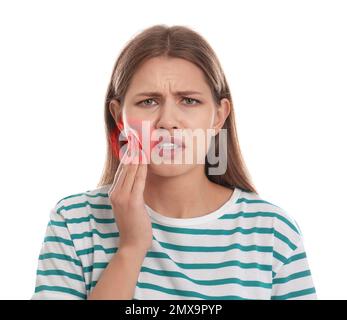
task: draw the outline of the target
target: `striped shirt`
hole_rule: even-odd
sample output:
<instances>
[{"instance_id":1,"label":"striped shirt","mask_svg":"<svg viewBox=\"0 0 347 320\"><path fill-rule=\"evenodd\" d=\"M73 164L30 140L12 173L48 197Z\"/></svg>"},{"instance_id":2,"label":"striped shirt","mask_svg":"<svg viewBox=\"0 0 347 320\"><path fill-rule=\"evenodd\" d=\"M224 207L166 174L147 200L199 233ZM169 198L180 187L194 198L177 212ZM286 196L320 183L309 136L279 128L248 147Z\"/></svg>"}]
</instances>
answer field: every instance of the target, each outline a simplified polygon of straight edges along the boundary
<instances>
[{"instance_id":1,"label":"striped shirt","mask_svg":"<svg viewBox=\"0 0 347 320\"><path fill-rule=\"evenodd\" d=\"M316 293L303 243L303 236L296 221L281 208L261 198L258 194L235 188L230 199L214 212L193 218L172 218L156 212L146 204L146 209L151 218L153 234L152 246L148 251L143 261L134 292L134 300L156 299L160 300L175 299L179 300L247 299L317 299ZM31 299L86 299L96 285L99 278L118 248L119 240L119 233L107 192L111 185L106 185L86 192L68 196L60 200L52 209L38 260L35 291Z\"/></svg>"}]
</instances>

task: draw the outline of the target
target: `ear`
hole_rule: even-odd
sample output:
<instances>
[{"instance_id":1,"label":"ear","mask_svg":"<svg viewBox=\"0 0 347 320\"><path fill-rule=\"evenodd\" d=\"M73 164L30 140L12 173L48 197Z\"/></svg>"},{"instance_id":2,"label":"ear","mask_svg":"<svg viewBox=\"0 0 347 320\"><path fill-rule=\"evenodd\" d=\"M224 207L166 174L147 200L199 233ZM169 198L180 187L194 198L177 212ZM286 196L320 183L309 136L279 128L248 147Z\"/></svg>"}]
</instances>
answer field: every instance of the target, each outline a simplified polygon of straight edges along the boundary
<instances>
[{"instance_id":1,"label":"ear","mask_svg":"<svg viewBox=\"0 0 347 320\"><path fill-rule=\"evenodd\" d=\"M220 131L224 124L226 119L230 113L231 109L231 105L229 100L226 98L224 98L220 100L220 105L217 105L217 112L216 112L214 121L213 126L215 133L214 135L217 135Z\"/></svg>"},{"instance_id":2,"label":"ear","mask_svg":"<svg viewBox=\"0 0 347 320\"><path fill-rule=\"evenodd\" d=\"M123 130L123 124L122 119L120 102L116 99L112 99L109 104L109 110L120 132L121 131Z\"/></svg>"}]
</instances>

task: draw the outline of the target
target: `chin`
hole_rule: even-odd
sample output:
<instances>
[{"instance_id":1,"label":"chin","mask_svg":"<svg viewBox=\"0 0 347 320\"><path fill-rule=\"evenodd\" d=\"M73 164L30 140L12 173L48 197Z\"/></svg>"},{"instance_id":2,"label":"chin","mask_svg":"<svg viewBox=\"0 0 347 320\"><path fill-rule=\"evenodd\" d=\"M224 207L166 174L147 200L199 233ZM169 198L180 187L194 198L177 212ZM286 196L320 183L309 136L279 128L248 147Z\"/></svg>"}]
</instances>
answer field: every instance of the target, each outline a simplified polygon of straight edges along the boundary
<instances>
[{"instance_id":1,"label":"chin","mask_svg":"<svg viewBox=\"0 0 347 320\"><path fill-rule=\"evenodd\" d=\"M194 165L190 164L191 165L181 164L176 164L172 163L164 164L166 163L156 164L150 163L148 166L148 171L152 174L159 176L166 177L171 177L178 176L184 174L193 169Z\"/></svg>"}]
</instances>

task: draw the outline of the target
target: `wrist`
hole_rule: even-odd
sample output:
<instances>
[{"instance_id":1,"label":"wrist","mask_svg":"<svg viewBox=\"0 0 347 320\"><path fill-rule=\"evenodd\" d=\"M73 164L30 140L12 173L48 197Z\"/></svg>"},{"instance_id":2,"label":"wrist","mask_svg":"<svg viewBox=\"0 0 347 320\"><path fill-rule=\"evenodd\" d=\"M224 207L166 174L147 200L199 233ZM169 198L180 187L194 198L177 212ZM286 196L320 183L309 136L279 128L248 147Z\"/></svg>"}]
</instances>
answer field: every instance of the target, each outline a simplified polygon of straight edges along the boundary
<instances>
[{"instance_id":1,"label":"wrist","mask_svg":"<svg viewBox=\"0 0 347 320\"><path fill-rule=\"evenodd\" d=\"M128 257L137 257L143 259L145 258L147 252L148 251L140 247L124 246L120 246L117 250L117 254Z\"/></svg>"}]
</instances>

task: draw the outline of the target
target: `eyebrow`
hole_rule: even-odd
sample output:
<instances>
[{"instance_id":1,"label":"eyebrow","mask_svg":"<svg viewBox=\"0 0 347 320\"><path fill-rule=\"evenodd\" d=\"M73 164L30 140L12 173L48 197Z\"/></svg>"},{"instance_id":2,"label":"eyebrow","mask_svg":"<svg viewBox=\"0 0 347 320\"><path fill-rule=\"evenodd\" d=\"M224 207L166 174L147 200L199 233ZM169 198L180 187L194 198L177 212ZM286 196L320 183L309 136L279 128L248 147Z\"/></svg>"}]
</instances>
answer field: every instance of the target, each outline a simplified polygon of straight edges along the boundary
<instances>
[{"instance_id":1,"label":"eyebrow","mask_svg":"<svg viewBox=\"0 0 347 320\"><path fill-rule=\"evenodd\" d=\"M135 97L142 96L148 96L163 97L163 96L160 92L156 92L152 91L153 92L142 92L135 95ZM202 93L197 91L193 91L189 90L191 91L178 91L174 92L174 95L177 96L181 96L194 94L198 94L202 95Z\"/></svg>"}]
</instances>

